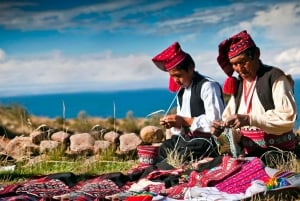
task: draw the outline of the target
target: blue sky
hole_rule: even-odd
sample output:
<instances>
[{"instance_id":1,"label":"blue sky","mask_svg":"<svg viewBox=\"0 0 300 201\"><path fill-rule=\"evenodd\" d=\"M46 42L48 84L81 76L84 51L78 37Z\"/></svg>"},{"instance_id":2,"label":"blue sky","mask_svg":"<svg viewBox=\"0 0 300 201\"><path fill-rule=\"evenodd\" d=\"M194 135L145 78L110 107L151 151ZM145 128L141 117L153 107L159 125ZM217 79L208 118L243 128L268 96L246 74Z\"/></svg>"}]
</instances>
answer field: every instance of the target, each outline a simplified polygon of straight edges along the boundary
<instances>
[{"instance_id":1,"label":"blue sky","mask_svg":"<svg viewBox=\"0 0 300 201\"><path fill-rule=\"evenodd\" d=\"M290 73L295 77L300 77L300 1L296 0L255 0L249 1L211 0L187 1L179 0L159 1L137 0L107 1L85 0L0 0L0 95L6 96L25 94L53 93L83 91L102 91L147 88L167 88L168 74L157 69L152 62L151 58L177 40L181 45L183 50L190 53L195 60L197 71L223 82L225 75L216 62L218 44L223 40L245 29L249 32L261 50L261 57L264 63L281 67L285 72Z\"/></svg>"}]
</instances>

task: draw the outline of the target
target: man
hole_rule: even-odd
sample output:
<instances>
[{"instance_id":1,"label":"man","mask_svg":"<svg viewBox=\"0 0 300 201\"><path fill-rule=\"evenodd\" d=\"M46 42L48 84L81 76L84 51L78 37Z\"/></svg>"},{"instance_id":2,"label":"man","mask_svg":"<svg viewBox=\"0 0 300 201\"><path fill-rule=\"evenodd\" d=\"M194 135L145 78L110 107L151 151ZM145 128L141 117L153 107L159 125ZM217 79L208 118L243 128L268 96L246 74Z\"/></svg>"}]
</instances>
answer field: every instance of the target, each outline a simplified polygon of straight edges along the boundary
<instances>
[{"instance_id":1,"label":"man","mask_svg":"<svg viewBox=\"0 0 300 201\"><path fill-rule=\"evenodd\" d=\"M168 155L172 153L184 161L187 161L200 159L206 156L216 156L215 144L210 133L210 125L212 121L221 118L224 107L221 88L219 84L211 79L200 74L195 69L195 65L194 61L190 55L182 50L179 43L175 42L170 46L154 57L152 60L157 67L162 70L169 73L171 80L170 84L177 84L180 88L177 95L177 114L167 114L162 118L160 120L160 124L171 131L172 135L171 139L166 140L161 146L159 152L159 161L166 159Z\"/></svg>"},{"instance_id":2,"label":"man","mask_svg":"<svg viewBox=\"0 0 300 201\"><path fill-rule=\"evenodd\" d=\"M220 43L219 48L219 54L217 61L229 78L225 83L230 83L230 87L223 85L223 91L230 92L232 95L226 107L222 116L223 121L214 121L211 127L211 132L218 137L224 131L224 127L228 127L235 130L241 142L244 153L249 156L260 156L272 148L278 148L284 150L293 150L295 147L295 137L293 129L297 113L295 100L293 94L293 86L283 71L278 68L265 65L260 59L260 50L247 32L243 31ZM237 81L231 77L235 71L240 76Z\"/></svg>"}]
</instances>

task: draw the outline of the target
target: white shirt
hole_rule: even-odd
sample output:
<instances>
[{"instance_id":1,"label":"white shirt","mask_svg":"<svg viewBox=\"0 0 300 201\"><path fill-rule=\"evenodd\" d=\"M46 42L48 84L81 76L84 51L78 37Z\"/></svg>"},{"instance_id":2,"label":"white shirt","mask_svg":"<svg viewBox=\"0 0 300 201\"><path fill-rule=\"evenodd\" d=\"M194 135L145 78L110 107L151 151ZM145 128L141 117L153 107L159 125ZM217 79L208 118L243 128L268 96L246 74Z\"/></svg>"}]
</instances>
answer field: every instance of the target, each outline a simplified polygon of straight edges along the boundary
<instances>
[{"instance_id":1,"label":"white shirt","mask_svg":"<svg viewBox=\"0 0 300 201\"><path fill-rule=\"evenodd\" d=\"M266 133L281 135L279 134L285 133L293 129L297 114L297 109L295 100L293 95L292 88L285 76L282 76L273 83L272 88L272 94L275 108L267 111L266 112L258 96L255 88L252 99L251 110L249 114L250 120L250 126L257 127L263 129ZM232 96L228 103L222 116L224 120L228 119L231 115L235 114L236 105L234 97ZM246 106L242 100L238 110L238 114L243 114L246 110Z\"/></svg>"},{"instance_id":2,"label":"white shirt","mask_svg":"<svg viewBox=\"0 0 300 201\"><path fill-rule=\"evenodd\" d=\"M195 117L190 128L192 132L196 130L203 132L210 132L210 126L212 121L220 119L224 109L224 104L221 98L221 90L219 84L216 82L209 79L211 78L205 78L209 80L209 81L203 83L201 90L201 94L199 94L204 104L205 114ZM191 117L190 103L191 93L191 85L189 87L185 89L182 98L182 107L180 108L179 102L177 98L177 115L185 117ZM171 132L174 134L179 134L179 130L171 127Z\"/></svg>"}]
</instances>

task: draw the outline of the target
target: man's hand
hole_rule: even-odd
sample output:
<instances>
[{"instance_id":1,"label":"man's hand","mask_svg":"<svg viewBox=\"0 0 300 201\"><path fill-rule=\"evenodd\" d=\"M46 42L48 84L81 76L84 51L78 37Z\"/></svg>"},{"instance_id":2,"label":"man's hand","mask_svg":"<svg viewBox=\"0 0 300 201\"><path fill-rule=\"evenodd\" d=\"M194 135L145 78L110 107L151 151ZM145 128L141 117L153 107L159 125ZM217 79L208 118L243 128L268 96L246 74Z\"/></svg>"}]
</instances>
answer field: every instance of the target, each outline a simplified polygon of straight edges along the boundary
<instances>
[{"instance_id":1,"label":"man's hand","mask_svg":"<svg viewBox=\"0 0 300 201\"><path fill-rule=\"evenodd\" d=\"M235 129L245 126L250 125L250 122L249 115L246 115L236 114L234 115L233 115L225 122L225 126L235 128Z\"/></svg>"},{"instance_id":2,"label":"man's hand","mask_svg":"<svg viewBox=\"0 0 300 201\"><path fill-rule=\"evenodd\" d=\"M210 127L210 130L211 134L212 134L218 137L224 130L225 126L225 122L221 120L216 120L214 121L213 121Z\"/></svg>"},{"instance_id":3,"label":"man's hand","mask_svg":"<svg viewBox=\"0 0 300 201\"><path fill-rule=\"evenodd\" d=\"M172 115L168 115L160 119L160 125L161 125L168 129L172 127L179 128L181 128L184 124L184 119L180 116L173 114Z\"/></svg>"}]
</instances>

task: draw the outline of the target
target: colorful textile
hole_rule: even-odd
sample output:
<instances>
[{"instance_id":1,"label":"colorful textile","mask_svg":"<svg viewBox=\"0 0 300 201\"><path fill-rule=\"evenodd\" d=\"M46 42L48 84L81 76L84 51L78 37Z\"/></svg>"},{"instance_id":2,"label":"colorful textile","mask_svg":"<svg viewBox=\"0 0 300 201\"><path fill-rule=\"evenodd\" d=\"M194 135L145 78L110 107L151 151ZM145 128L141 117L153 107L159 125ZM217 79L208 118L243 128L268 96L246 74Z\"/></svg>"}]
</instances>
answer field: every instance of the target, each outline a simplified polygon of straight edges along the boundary
<instances>
[{"instance_id":1,"label":"colorful textile","mask_svg":"<svg viewBox=\"0 0 300 201\"><path fill-rule=\"evenodd\" d=\"M16 189L16 193L18 194L23 193L34 196L44 198L48 198L52 197L56 195L64 194L70 192L69 188L66 184L61 181L57 179L48 179L47 177L43 177L43 178L36 179L30 180L31 181L25 183L20 187Z\"/></svg>"},{"instance_id":2,"label":"colorful textile","mask_svg":"<svg viewBox=\"0 0 300 201\"><path fill-rule=\"evenodd\" d=\"M136 195L127 197L125 200L126 201L152 201L152 197L153 197L152 195L144 194L139 194L141 195Z\"/></svg>"},{"instance_id":3,"label":"colorful textile","mask_svg":"<svg viewBox=\"0 0 300 201\"><path fill-rule=\"evenodd\" d=\"M244 161L242 160L237 159L227 155L222 158L222 164L219 166L211 169L207 171L204 171L200 174L202 174L200 177L200 183L202 187L211 186L215 186L216 184L221 182L227 179L227 178L240 171L240 170L243 165Z\"/></svg>"},{"instance_id":4,"label":"colorful textile","mask_svg":"<svg viewBox=\"0 0 300 201\"><path fill-rule=\"evenodd\" d=\"M155 170L150 173L146 176L146 179L152 180L157 179L160 177L162 177L168 175L176 175L178 176L183 173L184 170L180 168L172 170Z\"/></svg>"},{"instance_id":5,"label":"colorful textile","mask_svg":"<svg viewBox=\"0 0 300 201\"><path fill-rule=\"evenodd\" d=\"M248 161L244 164L242 165L240 170L234 174L222 181L218 183L215 187L219 190L224 192L236 194L237 193L245 193L247 189L247 188L251 186L251 182L255 180L259 180L266 181L270 178L267 174L264 169L264 166L262 162L259 158L255 157L252 160Z\"/></svg>"},{"instance_id":6,"label":"colorful textile","mask_svg":"<svg viewBox=\"0 0 300 201\"><path fill-rule=\"evenodd\" d=\"M72 188L73 191L81 193L85 195L87 195L93 198L104 198L107 196L122 192L121 191L120 188L112 181L108 179L103 179L100 177L98 177L93 179L82 182L81 182Z\"/></svg>"},{"instance_id":7,"label":"colorful textile","mask_svg":"<svg viewBox=\"0 0 300 201\"><path fill-rule=\"evenodd\" d=\"M169 187L171 188L166 189L166 193L167 197L180 200L184 199L185 194L188 188L186 183L182 184L180 184L175 186Z\"/></svg>"},{"instance_id":8,"label":"colorful textile","mask_svg":"<svg viewBox=\"0 0 300 201\"><path fill-rule=\"evenodd\" d=\"M230 59L238 55L247 49L251 47L255 47L256 46L255 43L251 37L247 32L248 31L244 30L239 33L231 37L228 42L230 43L228 53L228 58Z\"/></svg>"},{"instance_id":9,"label":"colorful textile","mask_svg":"<svg viewBox=\"0 0 300 201\"><path fill-rule=\"evenodd\" d=\"M157 146L145 145L141 145L137 147L137 152L139 159L139 166L147 166L155 164L157 160L158 152L159 147Z\"/></svg>"},{"instance_id":10,"label":"colorful textile","mask_svg":"<svg viewBox=\"0 0 300 201\"><path fill-rule=\"evenodd\" d=\"M281 135L268 134L263 131L264 130L258 129L241 129L242 141L245 153L249 153L257 151L259 149L264 149L270 146L271 146L284 150L294 150L296 144L295 139L295 135L292 131L285 133Z\"/></svg>"}]
</instances>

